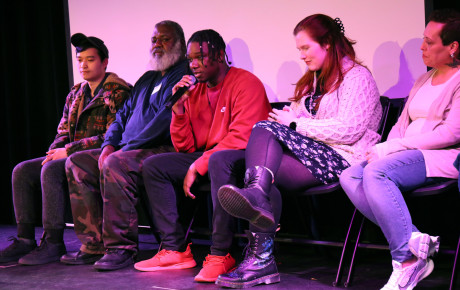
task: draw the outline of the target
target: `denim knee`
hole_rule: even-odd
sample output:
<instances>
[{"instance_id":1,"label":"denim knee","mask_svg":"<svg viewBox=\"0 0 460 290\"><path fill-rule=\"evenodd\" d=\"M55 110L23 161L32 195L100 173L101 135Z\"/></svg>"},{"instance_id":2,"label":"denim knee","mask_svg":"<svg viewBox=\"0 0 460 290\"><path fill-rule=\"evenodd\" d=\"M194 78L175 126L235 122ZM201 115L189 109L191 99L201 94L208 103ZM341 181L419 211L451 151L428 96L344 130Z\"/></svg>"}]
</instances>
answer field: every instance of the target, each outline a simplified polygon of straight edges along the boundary
<instances>
[{"instance_id":1,"label":"denim knee","mask_svg":"<svg viewBox=\"0 0 460 290\"><path fill-rule=\"evenodd\" d=\"M366 161L359 164L356 164L348 168L341 173L340 178L340 182L341 186L344 190L349 196L354 194L356 191L357 186L362 182L363 178L363 173L364 169L367 164L367 161Z\"/></svg>"}]
</instances>

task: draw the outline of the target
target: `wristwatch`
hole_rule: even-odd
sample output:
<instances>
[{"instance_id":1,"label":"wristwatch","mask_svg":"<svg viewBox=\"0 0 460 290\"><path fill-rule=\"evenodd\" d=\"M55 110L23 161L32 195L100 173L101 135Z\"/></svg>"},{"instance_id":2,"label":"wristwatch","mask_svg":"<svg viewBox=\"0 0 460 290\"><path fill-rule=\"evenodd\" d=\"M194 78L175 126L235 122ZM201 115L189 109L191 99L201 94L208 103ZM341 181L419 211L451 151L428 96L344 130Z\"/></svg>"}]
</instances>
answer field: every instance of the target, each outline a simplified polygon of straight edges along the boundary
<instances>
[{"instance_id":1,"label":"wristwatch","mask_svg":"<svg viewBox=\"0 0 460 290\"><path fill-rule=\"evenodd\" d=\"M294 121L290 123L289 126L292 130L296 131L297 123Z\"/></svg>"}]
</instances>

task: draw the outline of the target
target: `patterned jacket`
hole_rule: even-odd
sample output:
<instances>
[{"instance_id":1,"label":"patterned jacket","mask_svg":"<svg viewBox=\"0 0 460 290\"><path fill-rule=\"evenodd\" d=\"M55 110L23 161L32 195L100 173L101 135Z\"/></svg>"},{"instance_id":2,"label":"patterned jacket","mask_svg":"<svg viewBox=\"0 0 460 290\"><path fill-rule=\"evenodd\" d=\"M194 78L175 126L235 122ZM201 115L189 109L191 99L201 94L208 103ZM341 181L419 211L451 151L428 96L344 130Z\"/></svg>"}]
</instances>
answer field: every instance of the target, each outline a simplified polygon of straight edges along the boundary
<instances>
[{"instance_id":1,"label":"patterned jacket","mask_svg":"<svg viewBox=\"0 0 460 290\"><path fill-rule=\"evenodd\" d=\"M85 88L89 83L85 81L75 85L71 90L66 99L62 117L57 129L57 134L54 141L48 149L52 149L65 147L68 156L75 152L89 149L100 148L106 131L114 120L117 110L121 108L124 102L129 97L130 85L113 73L109 73L102 87L98 93L84 109L83 97Z\"/></svg>"}]
</instances>

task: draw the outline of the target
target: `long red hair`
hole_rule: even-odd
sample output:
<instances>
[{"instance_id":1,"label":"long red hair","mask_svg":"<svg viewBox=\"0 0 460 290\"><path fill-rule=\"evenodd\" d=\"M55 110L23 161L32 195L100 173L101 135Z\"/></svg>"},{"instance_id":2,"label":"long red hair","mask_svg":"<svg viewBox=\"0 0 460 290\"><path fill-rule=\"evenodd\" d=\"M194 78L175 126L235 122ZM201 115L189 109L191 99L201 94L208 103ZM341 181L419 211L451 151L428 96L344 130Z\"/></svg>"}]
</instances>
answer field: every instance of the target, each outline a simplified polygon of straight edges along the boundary
<instances>
[{"instance_id":1,"label":"long red hair","mask_svg":"<svg viewBox=\"0 0 460 290\"><path fill-rule=\"evenodd\" d=\"M320 73L317 77L317 81L321 94L325 94L336 90L342 82L346 71L343 71L342 64L342 59L346 56L350 58L353 62L359 63L356 58L353 46L356 42L345 37L343 29L335 20L328 16L323 14L315 14L307 17L298 23L293 32L295 36L301 31L305 31L309 36L323 47L329 44L329 48L323 65ZM294 101L299 101L305 94L313 93L314 87L314 76L315 72L308 70L301 78L296 85L294 96L289 100Z\"/></svg>"}]
</instances>

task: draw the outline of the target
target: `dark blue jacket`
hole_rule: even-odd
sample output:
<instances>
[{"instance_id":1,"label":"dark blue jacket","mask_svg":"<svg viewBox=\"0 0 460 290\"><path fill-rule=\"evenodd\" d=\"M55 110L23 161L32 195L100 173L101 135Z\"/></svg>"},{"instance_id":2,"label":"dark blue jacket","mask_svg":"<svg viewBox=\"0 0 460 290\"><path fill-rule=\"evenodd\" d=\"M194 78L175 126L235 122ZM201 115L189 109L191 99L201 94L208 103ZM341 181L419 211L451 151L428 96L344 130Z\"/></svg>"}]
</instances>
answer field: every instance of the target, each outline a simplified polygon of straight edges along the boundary
<instances>
[{"instance_id":1,"label":"dark blue jacket","mask_svg":"<svg viewBox=\"0 0 460 290\"><path fill-rule=\"evenodd\" d=\"M123 152L135 149L144 149L171 144L170 130L170 126L172 111L164 106L171 96L173 86L178 83L186 72L188 65L186 61L181 61L169 69L163 77L159 71L148 71L137 81L122 109L117 112L116 119L106 132L105 139L101 147L108 145L112 145L117 149L122 148Z\"/></svg>"}]
</instances>

